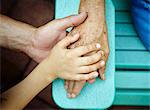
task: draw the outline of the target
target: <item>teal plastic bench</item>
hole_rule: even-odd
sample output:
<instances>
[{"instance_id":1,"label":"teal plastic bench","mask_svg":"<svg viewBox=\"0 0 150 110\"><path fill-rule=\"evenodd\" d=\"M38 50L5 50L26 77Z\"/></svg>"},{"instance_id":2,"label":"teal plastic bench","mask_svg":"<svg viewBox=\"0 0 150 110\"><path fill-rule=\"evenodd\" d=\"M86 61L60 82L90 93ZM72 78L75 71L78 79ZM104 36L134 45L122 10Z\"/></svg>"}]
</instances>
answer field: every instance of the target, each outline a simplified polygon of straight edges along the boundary
<instances>
[{"instance_id":1,"label":"teal plastic bench","mask_svg":"<svg viewBox=\"0 0 150 110\"><path fill-rule=\"evenodd\" d=\"M106 16L108 28L109 44L111 48L110 49L110 54L109 59L107 65L106 75L107 79L106 81L102 81L98 79L97 79L95 83L91 85L87 83L86 85L81 92L81 93L77 98L73 99L71 99L67 98L65 89L64 88L64 81L59 79L54 82L52 87L53 91L53 98L57 105L61 107L62 108L81 109L103 109L107 108L112 105L115 93L114 81L115 65L115 26L114 28L115 22L115 12L113 4L111 0L107 0L106 4L107 10ZM56 10L55 15L56 13L56 18L61 18L70 15L79 13L78 12L79 4L80 0L56 0Z\"/></svg>"},{"instance_id":2,"label":"teal plastic bench","mask_svg":"<svg viewBox=\"0 0 150 110\"><path fill-rule=\"evenodd\" d=\"M115 47L116 51L115 52L116 58L115 62L116 66L116 71L115 76L116 80L115 82L116 90L116 94L115 99L113 104L116 105L134 105L138 106L142 105L143 106L149 106L150 104L150 52L146 51L146 49L141 42L134 28L131 17L130 12L130 0L113 0L113 1L115 8Z\"/></svg>"}]
</instances>

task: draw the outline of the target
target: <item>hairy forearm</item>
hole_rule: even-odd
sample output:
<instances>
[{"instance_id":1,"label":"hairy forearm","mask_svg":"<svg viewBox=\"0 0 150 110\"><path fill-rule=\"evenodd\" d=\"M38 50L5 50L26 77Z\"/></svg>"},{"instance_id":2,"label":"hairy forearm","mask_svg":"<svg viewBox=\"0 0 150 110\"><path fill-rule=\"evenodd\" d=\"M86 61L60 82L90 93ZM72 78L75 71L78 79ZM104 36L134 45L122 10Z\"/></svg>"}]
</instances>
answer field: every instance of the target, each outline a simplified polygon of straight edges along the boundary
<instances>
[{"instance_id":1,"label":"hairy forearm","mask_svg":"<svg viewBox=\"0 0 150 110\"><path fill-rule=\"evenodd\" d=\"M96 21L100 19L96 19L98 18L104 18L105 16L105 0L93 0L95 1L91 0L80 0L80 3L79 12L88 12L88 19L92 19L91 20L95 19Z\"/></svg>"},{"instance_id":2,"label":"hairy forearm","mask_svg":"<svg viewBox=\"0 0 150 110\"><path fill-rule=\"evenodd\" d=\"M74 43L71 47L73 48L77 46L84 45L86 45L90 43L96 42L100 42L100 38L102 35L105 19L105 1L103 0L81 0L80 3L79 13L80 12L86 12L88 13L88 17L84 23L74 28L69 34L73 35L78 32L80 33L81 37L81 38L78 42Z\"/></svg>"},{"instance_id":3,"label":"hairy forearm","mask_svg":"<svg viewBox=\"0 0 150 110\"><path fill-rule=\"evenodd\" d=\"M3 15L0 15L0 22L1 20L0 25L0 46L12 49L16 49L22 51L27 51L25 50L27 46L31 44L31 40L30 39L32 36L35 29L33 26L17 21Z\"/></svg>"},{"instance_id":4,"label":"hairy forearm","mask_svg":"<svg viewBox=\"0 0 150 110\"><path fill-rule=\"evenodd\" d=\"M15 110L15 109L18 110L23 109L37 94L47 86L56 78L53 74L48 74L53 72L49 71L44 71L48 68L50 68L46 60L45 60L34 69L24 80L15 86L11 88L2 94L2 98L5 100L2 100L2 108L8 110L12 109ZM50 70L52 69L48 69Z\"/></svg>"}]
</instances>

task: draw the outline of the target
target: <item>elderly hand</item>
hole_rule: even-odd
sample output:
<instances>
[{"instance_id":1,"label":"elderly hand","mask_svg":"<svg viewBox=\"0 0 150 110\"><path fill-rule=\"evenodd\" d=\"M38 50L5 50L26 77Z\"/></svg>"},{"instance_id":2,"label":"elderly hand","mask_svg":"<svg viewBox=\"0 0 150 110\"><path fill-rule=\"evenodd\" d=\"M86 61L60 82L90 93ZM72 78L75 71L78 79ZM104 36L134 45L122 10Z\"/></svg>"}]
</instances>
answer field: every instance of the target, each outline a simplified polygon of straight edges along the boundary
<instances>
[{"instance_id":1,"label":"elderly hand","mask_svg":"<svg viewBox=\"0 0 150 110\"><path fill-rule=\"evenodd\" d=\"M68 97L70 98L74 98L78 95L79 95L80 92L84 86L86 82L85 80L81 81L65 81L65 86L66 90L68 93ZM105 62L105 65L108 59L109 53L109 46L107 34L107 28L106 23L104 23L104 27L103 34L100 39L101 48L104 52L104 54L102 58L102 60L106 61ZM100 75L99 74L100 79L105 80L105 73L104 75L105 71L106 65L102 67L98 70ZM92 79L87 81L90 83L93 83L95 80L96 79Z\"/></svg>"}]
</instances>

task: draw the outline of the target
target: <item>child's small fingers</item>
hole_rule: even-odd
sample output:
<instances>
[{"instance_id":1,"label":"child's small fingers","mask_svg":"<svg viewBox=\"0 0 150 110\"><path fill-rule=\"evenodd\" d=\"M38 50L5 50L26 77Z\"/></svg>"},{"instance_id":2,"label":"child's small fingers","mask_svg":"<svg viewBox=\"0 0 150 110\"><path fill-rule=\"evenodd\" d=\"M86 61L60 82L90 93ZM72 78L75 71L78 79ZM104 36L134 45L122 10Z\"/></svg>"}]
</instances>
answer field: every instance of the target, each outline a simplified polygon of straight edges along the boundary
<instances>
[{"instance_id":1,"label":"child's small fingers","mask_svg":"<svg viewBox=\"0 0 150 110\"><path fill-rule=\"evenodd\" d=\"M64 48L68 46L72 43L73 43L79 39L79 34L78 33L73 36L69 36L65 38L57 44L60 45L58 46L64 47Z\"/></svg>"},{"instance_id":2,"label":"child's small fingers","mask_svg":"<svg viewBox=\"0 0 150 110\"><path fill-rule=\"evenodd\" d=\"M92 55L88 56L80 57L79 59L79 63L82 67L84 64L84 66L93 64L99 61L100 61L100 60L102 56L100 53L100 51L98 51L98 52Z\"/></svg>"},{"instance_id":3,"label":"child's small fingers","mask_svg":"<svg viewBox=\"0 0 150 110\"><path fill-rule=\"evenodd\" d=\"M93 51L97 51L100 50L101 47L99 43L95 43L87 46L82 46L72 49L72 52L76 54L77 56L81 56L91 52Z\"/></svg>"},{"instance_id":4,"label":"child's small fingers","mask_svg":"<svg viewBox=\"0 0 150 110\"><path fill-rule=\"evenodd\" d=\"M79 74L75 76L75 80L79 80L77 81L82 80L87 80L98 77L98 73L94 71L95 72L92 72L88 74Z\"/></svg>"},{"instance_id":5,"label":"child's small fingers","mask_svg":"<svg viewBox=\"0 0 150 110\"><path fill-rule=\"evenodd\" d=\"M105 65L105 63L102 59L102 61L100 61L94 64L88 66L84 66L80 67L79 72L82 73L89 73L93 71L97 71L97 70Z\"/></svg>"}]
</instances>

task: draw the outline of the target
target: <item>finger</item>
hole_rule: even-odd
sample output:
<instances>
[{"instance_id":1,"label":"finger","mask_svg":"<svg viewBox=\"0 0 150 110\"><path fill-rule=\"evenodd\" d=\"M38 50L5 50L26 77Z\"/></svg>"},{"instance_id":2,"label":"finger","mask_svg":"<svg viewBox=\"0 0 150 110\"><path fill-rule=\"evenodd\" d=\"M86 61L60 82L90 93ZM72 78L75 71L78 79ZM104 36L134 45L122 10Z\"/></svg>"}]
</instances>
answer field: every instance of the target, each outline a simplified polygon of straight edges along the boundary
<instances>
[{"instance_id":1,"label":"finger","mask_svg":"<svg viewBox=\"0 0 150 110\"><path fill-rule=\"evenodd\" d=\"M74 79L78 81L84 80L88 80L94 78L96 78L98 75L98 73L94 71L95 72L88 73L90 74L79 74L74 76Z\"/></svg>"},{"instance_id":2,"label":"finger","mask_svg":"<svg viewBox=\"0 0 150 110\"><path fill-rule=\"evenodd\" d=\"M93 64L99 61L100 61L100 60L102 56L99 50L98 52L90 56L86 56L79 58L78 58L77 62L79 59L79 65L81 66L85 65L84 66Z\"/></svg>"},{"instance_id":3,"label":"finger","mask_svg":"<svg viewBox=\"0 0 150 110\"><path fill-rule=\"evenodd\" d=\"M61 41L60 41L58 45L59 45L64 48L68 46L72 43L73 43L79 39L79 34L75 34L73 37L69 36L65 38Z\"/></svg>"},{"instance_id":4,"label":"finger","mask_svg":"<svg viewBox=\"0 0 150 110\"><path fill-rule=\"evenodd\" d=\"M70 27L78 26L80 24L84 22L87 17L87 13L85 12L83 12L77 15L68 16L68 17L60 19L55 20L55 22L54 26L59 30L65 30Z\"/></svg>"},{"instance_id":5,"label":"finger","mask_svg":"<svg viewBox=\"0 0 150 110\"><path fill-rule=\"evenodd\" d=\"M105 66L100 69L99 68L99 73L100 75L99 74L100 79L105 80L106 79L105 76L105 71L106 67Z\"/></svg>"},{"instance_id":6,"label":"finger","mask_svg":"<svg viewBox=\"0 0 150 110\"><path fill-rule=\"evenodd\" d=\"M64 85L67 92L68 87L69 83L68 85L69 81L67 80L65 80L65 84Z\"/></svg>"},{"instance_id":7,"label":"finger","mask_svg":"<svg viewBox=\"0 0 150 110\"><path fill-rule=\"evenodd\" d=\"M100 70L99 68L99 72L100 76L99 74L100 79L104 80L107 78L105 76L106 64L108 60L109 52L109 48L108 41L107 34L108 33L104 32L103 39L105 47L105 53L102 57L102 61L103 59L106 63L105 62L105 66L103 66Z\"/></svg>"},{"instance_id":8,"label":"finger","mask_svg":"<svg viewBox=\"0 0 150 110\"><path fill-rule=\"evenodd\" d=\"M73 97L71 95L74 85L74 81L69 81L68 86L67 92L68 94L68 98L69 98Z\"/></svg>"},{"instance_id":9,"label":"finger","mask_svg":"<svg viewBox=\"0 0 150 110\"><path fill-rule=\"evenodd\" d=\"M90 78L87 82L91 84L95 82L95 78L91 79Z\"/></svg>"},{"instance_id":10,"label":"finger","mask_svg":"<svg viewBox=\"0 0 150 110\"><path fill-rule=\"evenodd\" d=\"M75 81L74 87L73 88L71 97L74 98L78 95L79 95L80 92L84 86L86 82L87 81Z\"/></svg>"},{"instance_id":11,"label":"finger","mask_svg":"<svg viewBox=\"0 0 150 110\"><path fill-rule=\"evenodd\" d=\"M93 71L97 71L97 70L105 65L105 63L102 59L102 61L100 61L95 64L94 64L87 66L83 66L79 68L79 73L89 73Z\"/></svg>"},{"instance_id":12,"label":"finger","mask_svg":"<svg viewBox=\"0 0 150 110\"><path fill-rule=\"evenodd\" d=\"M95 43L90 45L84 46L82 46L72 49L73 54L74 53L76 53L77 56L81 56L91 52L93 51L97 51L100 50L101 47L99 43Z\"/></svg>"}]
</instances>

